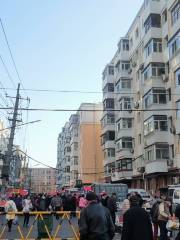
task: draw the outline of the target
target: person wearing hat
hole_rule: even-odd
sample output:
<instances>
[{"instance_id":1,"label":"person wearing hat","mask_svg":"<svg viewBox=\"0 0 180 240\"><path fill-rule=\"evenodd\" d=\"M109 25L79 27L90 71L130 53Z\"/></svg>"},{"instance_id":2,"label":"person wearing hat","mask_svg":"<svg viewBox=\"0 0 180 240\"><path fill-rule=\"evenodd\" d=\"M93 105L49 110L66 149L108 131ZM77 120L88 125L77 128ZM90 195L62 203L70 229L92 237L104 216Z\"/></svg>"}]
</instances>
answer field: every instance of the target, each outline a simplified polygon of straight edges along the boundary
<instances>
[{"instance_id":1,"label":"person wearing hat","mask_svg":"<svg viewBox=\"0 0 180 240\"><path fill-rule=\"evenodd\" d=\"M79 224L80 240L112 240L114 236L115 231L115 227L112 220L110 212L107 208L98 203L97 196L94 192L91 192L87 193L86 198L88 202L88 206L82 210L80 215Z\"/></svg>"},{"instance_id":2,"label":"person wearing hat","mask_svg":"<svg viewBox=\"0 0 180 240\"><path fill-rule=\"evenodd\" d=\"M124 220L123 224L122 235L121 240L153 240L152 224L151 223L150 218L147 212L140 206L139 199L137 196L131 196L129 200L130 202L130 209L125 212L123 219Z\"/></svg>"}]
</instances>

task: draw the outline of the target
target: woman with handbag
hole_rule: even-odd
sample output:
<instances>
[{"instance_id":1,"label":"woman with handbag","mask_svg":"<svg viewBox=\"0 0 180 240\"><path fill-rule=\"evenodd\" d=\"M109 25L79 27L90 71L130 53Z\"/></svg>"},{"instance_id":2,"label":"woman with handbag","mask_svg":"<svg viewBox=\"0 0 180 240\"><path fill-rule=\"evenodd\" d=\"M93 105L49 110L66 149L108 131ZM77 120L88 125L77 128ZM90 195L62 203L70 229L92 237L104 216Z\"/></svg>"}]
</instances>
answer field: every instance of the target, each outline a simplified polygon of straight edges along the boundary
<instances>
[{"instance_id":1,"label":"woman with handbag","mask_svg":"<svg viewBox=\"0 0 180 240\"><path fill-rule=\"evenodd\" d=\"M171 206L170 202L167 201L167 198L165 194L162 194L161 197L161 201L162 201L159 205L158 223L160 230L160 240L168 240L168 235L167 237L168 232L166 226L169 219L171 219L170 208L170 204Z\"/></svg>"}]
</instances>

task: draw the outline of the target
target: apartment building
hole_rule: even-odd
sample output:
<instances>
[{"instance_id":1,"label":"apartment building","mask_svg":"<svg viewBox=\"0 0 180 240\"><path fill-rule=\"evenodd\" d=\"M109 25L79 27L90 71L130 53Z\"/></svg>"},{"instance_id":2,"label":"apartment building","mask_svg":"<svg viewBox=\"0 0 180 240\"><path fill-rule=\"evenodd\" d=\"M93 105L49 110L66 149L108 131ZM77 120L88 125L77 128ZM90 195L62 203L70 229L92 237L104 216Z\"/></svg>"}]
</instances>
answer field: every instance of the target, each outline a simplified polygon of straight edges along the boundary
<instances>
[{"instance_id":1,"label":"apartment building","mask_svg":"<svg viewBox=\"0 0 180 240\"><path fill-rule=\"evenodd\" d=\"M62 129L62 131L59 135L58 140L58 151L57 155L58 159L57 164L58 173L57 178L57 182L58 188L65 187L69 187L70 185L70 156L71 152L70 139L71 139L70 134L70 126L68 121Z\"/></svg>"},{"instance_id":2,"label":"apartment building","mask_svg":"<svg viewBox=\"0 0 180 240\"><path fill-rule=\"evenodd\" d=\"M56 169L44 168L29 168L30 184L30 189L32 193L38 193L36 194L43 193L52 193L56 191L56 173L57 175Z\"/></svg>"},{"instance_id":3,"label":"apartment building","mask_svg":"<svg viewBox=\"0 0 180 240\"><path fill-rule=\"evenodd\" d=\"M101 137L100 139L101 131L101 127L100 120L102 116L102 104L86 103L82 103L77 113L70 116L68 124L68 130L70 134L70 170L69 186L76 186L78 181L82 182L84 184L90 184L94 182L99 182L103 180L103 153L101 147ZM62 180L65 173L62 166L63 160L63 155L61 155L65 148L62 141L66 141L66 136L63 140L64 135L63 136L62 131L59 136L58 145L58 157L57 166L59 170L58 179L59 183L57 184L61 187L65 187Z\"/></svg>"},{"instance_id":4,"label":"apartment building","mask_svg":"<svg viewBox=\"0 0 180 240\"><path fill-rule=\"evenodd\" d=\"M109 182L124 182L133 187L142 187L152 190L160 188L179 181L179 172L180 164L179 157L180 145L179 131L180 83L180 2L176 0L145 0L143 4L126 35L120 39L117 51L112 59L103 72L103 96L104 114L102 120L102 128L103 140L102 144L105 158L104 162L105 174L105 180Z\"/></svg>"}]
</instances>

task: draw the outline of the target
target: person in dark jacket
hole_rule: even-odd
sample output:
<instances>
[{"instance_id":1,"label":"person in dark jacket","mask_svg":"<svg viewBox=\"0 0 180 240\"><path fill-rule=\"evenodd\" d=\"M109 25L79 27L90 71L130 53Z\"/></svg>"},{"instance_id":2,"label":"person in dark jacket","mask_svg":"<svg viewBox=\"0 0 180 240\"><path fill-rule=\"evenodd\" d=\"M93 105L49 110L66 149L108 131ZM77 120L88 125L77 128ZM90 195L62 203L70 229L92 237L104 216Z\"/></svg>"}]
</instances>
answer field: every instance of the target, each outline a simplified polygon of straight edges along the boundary
<instances>
[{"instance_id":1,"label":"person in dark jacket","mask_svg":"<svg viewBox=\"0 0 180 240\"><path fill-rule=\"evenodd\" d=\"M175 210L175 215L179 220L180 223L180 204L178 204ZM178 234L179 235L177 235L175 240L180 240L180 228Z\"/></svg>"},{"instance_id":2,"label":"person in dark jacket","mask_svg":"<svg viewBox=\"0 0 180 240\"><path fill-rule=\"evenodd\" d=\"M122 234L121 240L153 240L153 238L152 225L148 214L145 210L140 207L139 203L138 199L139 200L137 196L131 196L130 201L130 208L124 215L124 221L123 225Z\"/></svg>"},{"instance_id":3,"label":"person in dark jacket","mask_svg":"<svg viewBox=\"0 0 180 240\"><path fill-rule=\"evenodd\" d=\"M117 211L117 206L116 201L117 203L117 198L116 193L112 193L112 195L107 201L107 207L109 210L110 211L113 222L115 224L116 213Z\"/></svg>"},{"instance_id":4,"label":"person in dark jacket","mask_svg":"<svg viewBox=\"0 0 180 240\"><path fill-rule=\"evenodd\" d=\"M86 198L88 201L88 206L81 211L81 213L79 223L80 240L112 240L114 236L115 228L115 227L112 220L111 215L108 209L97 202L97 197L95 193L91 192L87 193Z\"/></svg>"}]
</instances>

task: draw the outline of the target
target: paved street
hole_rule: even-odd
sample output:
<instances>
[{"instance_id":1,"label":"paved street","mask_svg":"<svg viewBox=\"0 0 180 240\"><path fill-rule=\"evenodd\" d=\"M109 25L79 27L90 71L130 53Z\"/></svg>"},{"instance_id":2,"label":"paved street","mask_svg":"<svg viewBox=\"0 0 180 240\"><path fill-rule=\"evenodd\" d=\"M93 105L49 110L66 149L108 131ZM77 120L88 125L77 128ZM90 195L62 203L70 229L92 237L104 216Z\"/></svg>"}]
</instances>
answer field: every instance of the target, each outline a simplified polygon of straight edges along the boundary
<instances>
[{"instance_id":1,"label":"paved street","mask_svg":"<svg viewBox=\"0 0 180 240\"><path fill-rule=\"evenodd\" d=\"M32 215L30 219L30 224L29 228L23 228L23 218L22 216L18 218L19 225L22 231L24 237L28 235L27 234L31 225L34 223L33 230L28 239L33 239L37 238L38 234L37 233L37 222L34 222L34 218ZM64 220L61 226L59 233L57 234L57 238L65 239L68 238L73 238L74 236L73 232L67 219L64 219ZM18 225L14 225L12 226L12 230L9 234L7 227L4 232L0 239L6 239L10 240L21 239L20 237L20 233L18 231ZM6 225L6 221L5 216L0 216L0 236L4 226ZM60 223L60 219L58 222L55 217L53 217L53 229L52 234L53 236L55 232L59 221ZM77 232L78 227L77 224L77 218L72 218L71 221ZM114 240L118 240L120 239L120 235L118 234L117 236L117 233L114 239Z\"/></svg>"}]
</instances>

